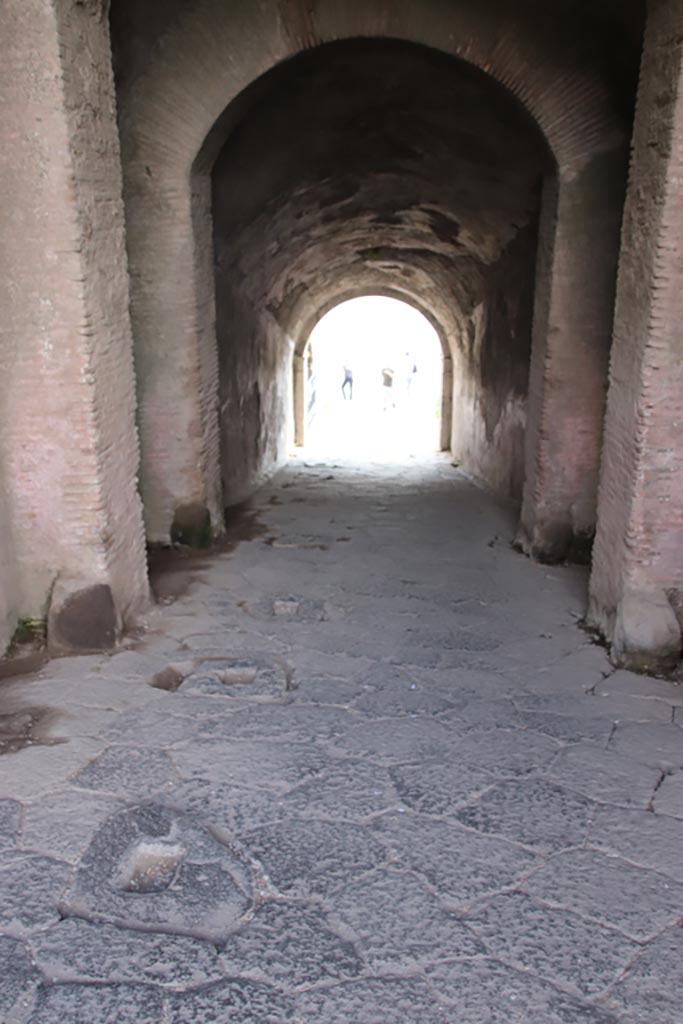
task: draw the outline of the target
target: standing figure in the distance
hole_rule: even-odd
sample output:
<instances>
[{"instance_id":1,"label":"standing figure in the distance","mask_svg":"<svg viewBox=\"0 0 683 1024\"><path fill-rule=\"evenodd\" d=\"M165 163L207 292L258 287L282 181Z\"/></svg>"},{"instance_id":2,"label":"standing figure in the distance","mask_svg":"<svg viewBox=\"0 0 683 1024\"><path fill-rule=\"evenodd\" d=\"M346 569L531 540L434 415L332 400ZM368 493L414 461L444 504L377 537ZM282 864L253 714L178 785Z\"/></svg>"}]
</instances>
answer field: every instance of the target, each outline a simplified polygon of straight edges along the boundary
<instances>
[{"instance_id":1,"label":"standing figure in the distance","mask_svg":"<svg viewBox=\"0 0 683 1024\"><path fill-rule=\"evenodd\" d=\"M349 393L348 397L351 401L353 398L353 373L351 368L348 364L343 366L344 376L342 387L342 393L345 401L347 399L346 388L348 384L349 389Z\"/></svg>"},{"instance_id":2,"label":"standing figure in the distance","mask_svg":"<svg viewBox=\"0 0 683 1024\"><path fill-rule=\"evenodd\" d=\"M382 370L383 398L383 409L385 412L389 408L395 408L395 404L393 396L393 385L394 373L393 369L387 367Z\"/></svg>"}]
</instances>

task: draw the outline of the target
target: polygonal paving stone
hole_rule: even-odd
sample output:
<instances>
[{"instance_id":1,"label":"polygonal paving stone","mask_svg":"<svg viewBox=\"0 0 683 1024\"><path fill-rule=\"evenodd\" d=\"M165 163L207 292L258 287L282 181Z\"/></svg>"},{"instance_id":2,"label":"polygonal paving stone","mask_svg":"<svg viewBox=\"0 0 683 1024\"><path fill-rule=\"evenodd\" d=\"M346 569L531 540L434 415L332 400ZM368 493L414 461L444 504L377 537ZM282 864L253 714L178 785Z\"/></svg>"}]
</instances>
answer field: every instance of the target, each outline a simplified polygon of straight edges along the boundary
<instances>
[{"instance_id":1,"label":"polygonal paving stone","mask_svg":"<svg viewBox=\"0 0 683 1024\"><path fill-rule=\"evenodd\" d=\"M0 867L0 927L12 934L22 935L38 927L43 927L59 919L59 903L72 874L71 866L47 856L27 855L7 862Z\"/></svg>"},{"instance_id":2,"label":"polygonal paving stone","mask_svg":"<svg viewBox=\"0 0 683 1024\"><path fill-rule=\"evenodd\" d=\"M434 815L447 814L481 793L495 783L495 776L484 770L459 762L437 763L424 762L414 765L404 765L390 769L390 775L402 802L413 809L422 813Z\"/></svg>"},{"instance_id":3,"label":"polygonal paving stone","mask_svg":"<svg viewBox=\"0 0 683 1024\"><path fill-rule=\"evenodd\" d=\"M139 748L111 746L88 765L72 777L71 782L74 787L99 791L134 800L172 791L178 780L171 761L165 752L151 748Z\"/></svg>"},{"instance_id":4,"label":"polygonal paving stone","mask_svg":"<svg viewBox=\"0 0 683 1024\"><path fill-rule=\"evenodd\" d=\"M286 822L265 826L243 836L243 841L261 863L274 886L283 893L292 894L325 893L339 887L350 879L382 862L385 856L383 848L368 829L344 822L324 822L315 820L291 819Z\"/></svg>"},{"instance_id":5,"label":"polygonal paving stone","mask_svg":"<svg viewBox=\"0 0 683 1024\"><path fill-rule=\"evenodd\" d=\"M265 985L243 980L231 980L196 992L172 995L169 1000L169 1015L163 1024L284 1024L295 1019L293 1002L285 995Z\"/></svg>"},{"instance_id":6,"label":"polygonal paving stone","mask_svg":"<svg viewBox=\"0 0 683 1024\"><path fill-rule=\"evenodd\" d=\"M485 730L469 730L456 739L455 756L472 766L486 770L499 777L522 776L538 769L549 763L558 751L558 744L550 738L516 729L494 728Z\"/></svg>"},{"instance_id":7,"label":"polygonal paving stone","mask_svg":"<svg viewBox=\"0 0 683 1024\"><path fill-rule=\"evenodd\" d=\"M564 742L574 743L583 740L589 740L606 744L612 731L613 723L611 719L585 715L585 717L561 714L545 713L527 710L521 710L520 714L522 722L526 729L555 739Z\"/></svg>"},{"instance_id":8,"label":"polygonal paving stone","mask_svg":"<svg viewBox=\"0 0 683 1024\"><path fill-rule=\"evenodd\" d=\"M430 691L429 688L412 681L398 680L372 692L366 692L354 702L354 709L365 713L382 717L408 715L433 715L450 709L454 706L441 695Z\"/></svg>"},{"instance_id":9,"label":"polygonal paving stone","mask_svg":"<svg viewBox=\"0 0 683 1024\"><path fill-rule=\"evenodd\" d=\"M529 876L522 886L529 893L551 904L563 906L584 916L610 925L639 940L647 939L683 917L683 887L659 874L630 864L621 859L589 851L573 851L559 855Z\"/></svg>"},{"instance_id":10,"label":"polygonal paving stone","mask_svg":"<svg viewBox=\"0 0 683 1024\"><path fill-rule=\"evenodd\" d=\"M325 917L320 911L299 905L271 902L258 910L254 918L229 939L221 955L221 961L225 974L232 977L241 975L273 985L291 988L358 976L363 966L352 944L332 931Z\"/></svg>"},{"instance_id":11,"label":"polygonal paving stone","mask_svg":"<svg viewBox=\"0 0 683 1024\"><path fill-rule=\"evenodd\" d=\"M450 1004L448 1020L476 1024L533 1024L593 1024L619 1024L614 1016L561 994L545 982L494 961L474 960L440 964L428 972L429 983L442 999Z\"/></svg>"},{"instance_id":12,"label":"polygonal paving stone","mask_svg":"<svg viewBox=\"0 0 683 1024\"><path fill-rule=\"evenodd\" d=\"M660 776L660 772L593 743L582 742L563 749L545 772L546 776L565 787L579 792L599 802L610 804L633 805L645 808L652 796Z\"/></svg>"},{"instance_id":13,"label":"polygonal paving stone","mask_svg":"<svg viewBox=\"0 0 683 1024\"><path fill-rule=\"evenodd\" d=\"M357 820L397 805L398 801L387 770L370 763L343 761L332 765L313 779L302 784L288 794L287 804L295 813L339 820Z\"/></svg>"},{"instance_id":14,"label":"polygonal paving stone","mask_svg":"<svg viewBox=\"0 0 683 1024\"><path fill-rule=\"evenodd\" d=\"M97 793L89 793L73 790L67 790L53 794L25 805L22 845L26 848L53 854L73 863L82 856L90 842L95 831L104 821L121 808L121 803L113 797Z\"/></svg>"},{"instance_id":15,"label":"polygonal paving stone","mask_svg":"<svg viewBox=\"0 0 683 1024\"><path fill-rule=\"evenodd\" d=\"M181 776L189 780L205 778L220 784L228 784L250 788L283 791L319 773L329 762L329 756L322 750L310 744L277 743L254 740L244 741L232 740L228 742L204 742L200 745L191 745L174 750L172 758Z\"/></svg>"},{"instance_id":16,"label":"polygonal paving stone","mask_svg":"<svg viewBox=\"0 0 683 1024\"><path fill-rule=\"evenodd\" d=\"M535 902L525 895L515 893L499 896L466 920L494 957L516 964L519 969L571 987L585 995L594 995L607 988L640 948L622 935L563 910L549 908Z\"/></svg>"},{"instance_id":17,"label":"polygonal paving stone","mask_svg":"<svg viewBox=\"0 0 683 1024\"><path fill-rule=\"evenodd\" d=\"M392 813L383 816L374 823L374 828L386 843L399 863L422 876L451 902L464 907L480 896L512 886L520 876L535 864L535 856L519 847L500 839L478 835L457 825L438 821L411 814Z\"/></svg>"},{"instance_id":18,"label":"polygonal paving stone","mask_svg":"<svg viewBox=\"0 0 683 1024\"><path fill-rule=\"evenodd\" d=\"M384 978L351 982L301 995L297 1000L298 1021L302 1024L348 1024L355 1021L364 1024L453 1024L446 1010L440 1006L423 980L415 978L398 979Z\"/></svg>"},{"instance_id":19,"label":"polygonal paving stone","mask_svg":"<svg viewBox=\"0 0 683 1024\"><path fill-rule=\"evenodd\" d=\"M220 942L237 924L249 906L249 878L245 866L235 855L191 819L162 808L142 807L123 811L110 819L98 830L80 865L75 883L65 903L69 913L126 927L167 930Z\"/></svg>"},{"instance_id":20,"label":"polygonal paving stone","mask_svg":"<svg viewBox=\"0 0 683 1024\"><path fill-rule=\"evenodd\" d=\"M590 828L588 840L589 845L667 875L683 884L683 822L673 818L642 811L603 807L597 810Z\"/></svg>"},{"instance_id":21,"label":"polygonal paving stone","mask_svg":"<svg viewBox=\"0 0 683 1024\"><path fill-rule=\"evenodd\" d=\"M166 748L174 744L190 740L195 737L198 730L198 721L189 701L180 704L169 694L160 705L157 701L150 707L131 710L121 713L102 735L119 747L149 747L155 749ZM213 702L213 714L216 714L215 702Z\"/></svg>"},{"instance_id":22,"label":"polygonal paving stone","mask_svg":"<svg viewBox=\"0 0 683 1024\"><path fill-rule=\"evenodd\" d=\"M125 983L153 983L174 989L196 987L223 978L214 946L185 936L130 931L101 923L96 924L76 919L68 919L35 936L31 944L36 962L47 978L53 981Z\"/></svg>"},{"instance_id":23,"label":"polygonal paving stone","mask_svg":"<svg viewBox=\"0 0 683 1024\"><path fill-rule=\"evenodd\" d=\"M248 698L267 698L271 699L283 697L287 691L288 679L284 665L268 657L245 652L237 657L217 657L197 659L195 671L182 682L178 692L182 694L213 694L227 697Z\"/></svg>"},{"instance_id":24,"label":"polygonal paving stone","mask_svg":"<svg viewBox=\"0 0 683 1024\"><path fill-rule=\"evenodd\" d=\"M656 793L654 800L654 809L657 814L663 814L683 819L683 772L679 772L673 775L666 777Z\"/></svg>"},{"instance_id":25,"label":"polygonal paving stone","mask_svg":"<svg viewBox=\"0 0 683 1024\"><path fill-rule=\"evenodd\" d=\"M25 946L18 941L9 937L0 935L0 1019L9 1020L11 1010L30 1002L31 994L41 979L33 963Z\"/></svg>"},{"instance_id":26,"label":"polygonal paving stone","mask_svg":"<svg viewBox=\"0 0 683 1024\"><path fill-rule=\"evenodd\" d=\"M538 779L499 783L480 797L477 802L458 811L456 816L464 824L481 832L501 836L546 851L581 845L585 839L594 805L585 798Z\"/></svg>"},{"instance_id":27,"label":"polygonal paving stone","mask_svg":"<svg viewBox=\"0 0 683 1024\"><path fill-rule=\"evenodd\" d=\"M21 805L16 801L9 799L2 799L0 802L0 851L10 850L16 848L18 835L21 822Z\"/></svg>"},{"instance_id":28,"label":"polygonal paving stone","mask_svg":"<svg viewBox=\"0 0 683 1024\"><path fill-rule=\"evenodd\" d=\"M358 717L343 709L293 703L282 704L252 705L238 711L230 717L204 721L199 732L200 738L222 736L229 740L266 739L287 740L298 743L320 742L342 734L357 723Z\"/></svg>"},{"instance_id":29,"label":"polygonal paving stone","mask_svg":"<svg viewBox=\"0 0 683 1024\"><path fill-rule=\"evenodd\" d=\"M650 943L634 961L613 991L613 1000L626 1015L626 1019L637 1024L678 1024L681 1019L681 993L683 989L683 929L678 927L667 931Z\"/></svg>"},{"instance_id":30,"label":"polygonal paving stone","mask_svg":"<svg viewBox=\"0 0 683 1024\"><path fill-rule=\"evenodd\" d=\"M86 985L67 983L43 988L39 991L35 1007L25 1024L54 1024L61 1021L71 1024L145 1024L160 1024L164 1021L162 992L153 988L142 986L104 985Z\"/></svg>"},{"instance_id":31,"label":"polygonal paving stone","mask_svg":"<svg viewBox=\"0 0 683 1024\"><path fill-rule=\"evenodd\" d=\"M453 914L443 909L434 895L414 875L392 868L381 868L349 885L333 897L330 904L334 912L358 937L360 949L373 968L403 968L436 961L445 957L470 956L483 952L483 948L466 925Z\"/></svg>"},{"instance_id":32,"label":"polygonal paving stone","mask_svg":"<svg viewBox=\"0 0 683 1024\"><path fill-rule=\"evenodd\" d=\"M666 771L683 768L683 730L673 724L665 725L642 723L624 723L618 725L610 745L611 748L643 764Z\"/></svg>"},{"instance_id":33,"label":"polygonal paving stone","mask_svg":"<svg viewBox=\"0 0 683 1024\"><path fill-rule=\"evenodd\" d=\"M291 692L292 700L320 704L347 706L365 690L360 684L343 678L320 676L311 676L300 678L298 672L294 678L294 687Z\"/></svg>"},{"instance_id":34,"label":"polygonal paving stone","mask_svg":"<svg viewBox=\"0 0 683 1024\"><path fill-rule=\"evenodd\" d=\"M388 764L398 764L426 759L452 758L457 737L436 719L421 717L414 719L399 718L389 719L379 719L367 722L353 728L337 745L357 755L365 754Z\"/></svg>"}]
</instances>

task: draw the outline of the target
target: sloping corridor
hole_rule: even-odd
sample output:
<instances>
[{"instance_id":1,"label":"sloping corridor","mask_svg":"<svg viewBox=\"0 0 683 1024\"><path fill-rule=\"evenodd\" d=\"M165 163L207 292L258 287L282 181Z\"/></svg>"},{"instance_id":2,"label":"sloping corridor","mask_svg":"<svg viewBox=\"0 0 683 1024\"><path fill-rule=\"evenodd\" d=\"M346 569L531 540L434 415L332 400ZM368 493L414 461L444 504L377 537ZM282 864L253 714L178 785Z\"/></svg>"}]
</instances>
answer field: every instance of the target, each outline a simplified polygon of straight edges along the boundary
<instances>
[{"instance_id":1,"label":"sloping corridor","mask_svg":"<svg viewBox=\"0 0 683 1024\"><path fill-rule=\"evenodd\" d=\"M678 685L611 669L605 653L579 628L587 583L584 569L537 565L513 551L514 512L472 484L443 457L401 465L306 464L303 455L257 494L250 507L230 522L225 550L217 555L167 560L152 573L160 604L141 635L110 657L63 658L0 688L5 728L20 720L27 743L5 741L0 764L0 1020L25 1024L202 1024L209 1021L236 1024L581 1024L677 1024L683 983L683 691Z\"/></svg>"}]
</instances>

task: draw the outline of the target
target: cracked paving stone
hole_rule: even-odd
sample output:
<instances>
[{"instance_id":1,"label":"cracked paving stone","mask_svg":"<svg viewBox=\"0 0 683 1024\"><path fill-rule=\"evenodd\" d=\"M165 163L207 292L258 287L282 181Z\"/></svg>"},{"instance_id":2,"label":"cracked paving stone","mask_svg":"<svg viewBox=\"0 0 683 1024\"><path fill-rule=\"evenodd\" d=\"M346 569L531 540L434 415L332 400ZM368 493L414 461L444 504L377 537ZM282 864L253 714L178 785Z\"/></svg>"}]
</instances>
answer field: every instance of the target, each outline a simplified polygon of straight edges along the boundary
<instances>
[{"instance_id":1,"label":"cracked paving stone","mask_svg":"<svg viewBox=\"0 0 683 1024\"><path fill-rule=\"evenodd\" d=\"M109 925L68 918L47 930L36 934L30 943L36 963L50 982L67 982L150 983L173 989L197 987L223 978L215 946L185 936L131 931Z\"/></svg>"},{"instance_id":2,"label":"cracked paving stone","mask_svg":"<svg viewBox=\"0 0 683 1024\"><path fill-rule=\"evenodd\" d=\"M398 802L387 770L369 763L341 762L331 766L313 779L302 784L288 794L288 805L294 812L304 816L319 816L334 819L357 820L395 806Z\"/></svg>"},{"instance_id":3,"label":"cracked paving stone","mask_svg":"<svg viewBox=\"0 0 683 1024\"><path fill-rule=\"evenodd\" d=\"M384 860L385 852L368 828L344 822L325 822L314 820L292 819L286 822L265 826L243 836L243 840L261 863L272 884L281 892L290 895L329 892L356 876L376 866Z\"/></svg>"},{"instance_id":4,"label":"cracked paving stone","mask_svg":"<svg viewBox=\"0 0 683 1024\"><path fill-rule=\"evenodd\" d=\"M413 810L430 815L438 815L447 814L480 794L496 782L496 777L487 771L459 761L455 763L434 763L424 762L419 764L398 766L390 769L390 774L400 800Z\"/></svg>"},{"instance_id":5,"label":"cracked paving stone","mask_svg":"<svg viewBox=\"0 0 683 1024\"><path fill-rule=\"evenodd\" d=\"M409 715L432 715L451 709L454 705L441 695L431 692L428 687L424 687L417 683L397 680L395 684L374 692L366 693L355 701L353 706L358 711L382 717Z\"/></svg>"},{"instance_id":6,"label":"cracked paving stone","mask_svg":"<svg viewBox=\"0 0 683 1024\"><path fill-rule=\"evenodd\" d=\"M150 806L125 810L112 817L98 830L80 864L75 883L65 901L65 911L69 914L131 928L164 930L220 942L239 922L250 906L248 870L238 857L191 819L162 808Z\"/></svg>"},{"instance_id":7,"label":"cracked paving stone","mask_svg":"<svg viewBox=\"0 0 683 1024\"><path fill-rule=\"evenodd\" d=\"M529 852L504 840L471 832L455 823L447 823L408 813L402 814L392 812L376 820L373 827L389 847L400 864L411 869L423 877L453 904L466 906L479 897L509 887L536 863L536 858Z\"/></svg>"},{"instance_id":8,"label":"cracked paving stone","mask_svg":"<svg viewBox=\"0 0 683 1024\"><path fill-rule=\"evenodd\" d=\"M644 811L602 807L597 810L589 832L588 845L618 856L664 874L683 884L683 822Z\"/></svg>"},{"instance_id":9,"label":"cracked paving stone","mask_svg":"<svg viewBox=\"0 0 683 1024\"><path fill-rule=\"evenodd\" d=\"M329 764L329 755L310 744L278 743L255 740L245 741L235 740L194 745L174 749L172 757L178 771L185 780L208 778L217 783L257 789L271 789L281 792L317 774Z\"/></svg>"},{"instance_id":10,"label":"cracked paving stone","mask_svg":"<svg viewBox=\"0 0 683 1024\"><path fill-rule=\"evenodd\" d=\"M464 825L485 833L501 836L546 852L581 844L585 840L594 805L592 801L539 779L500 783L488 790L474 803L456 812L456 816Z\"/></svg>"},{"instance_id":11,"label":"cracked paving stone","mask_svg":"<svg viewBox=\"0 0 683 1024\"><path fill-rule=\"evenodd\" d=\"M232 740L263 739L290 740L295 743L320 742L343 734L356 724L358 717L342 709L313 705L309 707L301 703L250 706L237 711L228 718L210 719L202 723L199 733L201 738L223 736Z\"/></svg>"},{"instance_id":12,"label":"cracked paving stone","mask_svg":"<svg viewBox=\"0 0 683 1024\"><path fill-rule=\"evenodd\" d=\"M225 974L232 977L241 975L276 986L294 988L316 984L320 982L354 977L361 973L363 966L351 942L332 931L324 915L318 910L299 905L270 902L256 912L255 918L231 937L222 952L221 961Z\"/></svg>"},{"instance_id":13,"label":"cracked paving stone","mask_svg":"<svg viewBox=\"0 0 683 1024\"><path fill-rule=\"evenodd\" d=\"M14 800L8 799L0 799L0 851L5 852L16 848L21 821L22 813L22 807L20 803Z\"/></svg>"},{"instance_id":14,"label":"cracked paving stone","mask_svg":"<svg viewBox=\"0 0 683 1024\"><path fill-rule=\"evenodd\" d=\"M453 1023L453 1013L457 1012L457 1020L471 1024L554 1024L620 1024L615 1016L562 994L543 981L493 961L475 960L439 964L428 972L429 982L438 995L451 1005L448 1019Z\"/></svg>"},{"instance_id":15,"label":"cracked paving stone","mask_svg":"<svg viewBox=\"0 0 683 1024\"><path fill-rule=\"evenodd\" d=\"M19 1011L20 1007L31 1001L32 994L40 980L40 976L33 963L25 946L20 942L7 936L0 935L0 1020L10 1020L10 1012L15 1008Z\"/></svg>"},{"instance_id":16,"label":"cracked paving stone","mask_svg":"<svg viewBox=\"0 0 683 1024\"><path fill-rule=\"evenodd\" d=\"M88 847L94 833L105 820L121 809L121 803L115 798L97 793L89 793L66 789L25 805L22 833L22 847L52 854L72 863L78 861Z\"/></svg>"},{"instance_id":17,"label":"cracked paving stone","mask_svg":"<svg viewBox=\"0 0 683 1024\"><path fill-rule=\"evenodd\" d=\"M294 1022L294 1004L287 996L265 985L243 980L230 980L196 992L172 995L169 999L169 1012L164 1024L285 1024L290 1021Z\"/></svg>"},{"instance_id":18,"label":"cracked paving stone","mask_svg":"<svg viewBox=\"0 0 683 1024\"><path fill-rule=\"evenodd\" d=\"M172 761L165 752L157 749L111 746L71 778L70 782L75 787L109 793L132 800L152 797L152 794L171 793L178 780Z\"/></svg>"},{"instance_id":19,"label":"cracked paving stone","mask_svg":"<svg viewBox=\"0 0 683 1024\"><path fill-rule=\"evenodd\" d=\"M15 860L11 860L0 866L0 928L13 935L23 935L38 927L44 927L59 919L59 904L64 891L70 882L72 869L69 865L47 856L25 855Z\"/></svg>"},{"instance_id":20,"label":"cracked paving stone","mask_svg":"<svg viewBox=\"0 0 683 1024\"><path fill-rule=\"evenodd\" d=\"M470 730L463 735L455 738L457 746L455 753L458 761L465 761L470 765L490 772L500 777L525 775L546 765L558 752L558 744L551 738L514 729L500 728L492 728L485 730Z\"/></svg>"},{"instance_id":21,"label":"cracked paving stone","mask_svg":"<svg viewBox=\"0 0 683 1024\"><path fill-rule=\"evenodd\" d=\"M65 983L39 989L35 1007L24 1024L53 1024L57 1021L63 1021L69 1024L114 1024L120 1022L134 1022L138 1024L163 1024L163 994L154 988L142 986L104 985L83 985L75 983Z\"/></svg>"},{"instance_id":22,"label":"cracked paving stone","mask_svg":"<svg viewBox=\"0 0 683 1024\"><path fill-rule=\"evenodd\" d=\"M654 809L656 813L671 816L683 820L683 771L665 778L661 786L657 791L654 801Z\"/></svg>"},{"instance_id":23,"label":"cracked paving stone","mask_svg":"<svg viewBox=\"0 0 683 1024\"><path fill-rule=\"evenodd\" d=\"M587 850L579 850L557 855L528 877L522 887L528 893L552 905L564 907L583 916L614 927L639 941L646 940L683 917L683 886L655 872L635 866L619 858Z\"/></svg>"},{"instance_id":24,"label":"cracked paving stone","mask_svg":"<svg viewBox=\"0 0 683 1024\"><path fill-rule=\"evenodd\" d=\"M198 730L198 724L189 702L178 703L172 696L167 696L162 705L155 704L149 708L136 709L123 712L102 735L120 747L142 747L149 746L158 749L195 738Z\"/></svg>"},{"instance_id":25,"label":"cracked paving stone","mask_svg":"<svg viewBox=\"0 0 683 1024\"><path fill-rule=\"evenodd\" d=\"M663 933L647 946L631 965L612 993L613 1002L626 1014L626 1019L634 1024L681 1024L681 993L683 989L683 928L677 927Z\"/></svg>"},{"instance_id":26,"label":"cracked paving stone","mask_svg":"<svg viewBox=\"0 0 683 1024\"><path fill-rule=\"evenodd\" d=\"M497 897L466 921L486 946L490 954L501 960L512 962L519 970L532 972L539 977L574 988L583 995L596 995L608 987L631 960L641 947L618 933L566 911L542 906L523 894L514 893Z\"/></svg>"},{"instance_id":27,"label":"cracked paving stone","mask_svg":"<svg viewBox=\"0 0 683 1024\"><path fill-rule=\"evenodd\" d=\"M663 725L644 723L624 723L618 725L610 745L616 751L641 763L664 771L683 768L683 730L675 725Z\"/></svg>"},{"instance_id":28,"label":"cracked paving stone","mask_svg":"<svg viewBox=\"0 0 683 1024\"><path fill-rule=\"evenodd\" d=\"M545 772L545 776L568 789L575 790L594 800L609 804L634 805L645 808L653 794L660 777L659 771L640 764L629 758L590 742L582 742L563 749Z\"/></svg>"},{"instance_id":29,"label":"cracked paving stone","mask_svg":"<svg viewBox=\"0 0 683 1024\"><path fill-rule=\"evenodd\" d=\"M336 745L356 754L374 757L389 764L397 764L425 759L452 758L456 741L452 731L438 721L422 717L411 719L401 718L372 720L359 725L348 732Z\"/></svg>"},{"instance_id":30,"label":"cracked paving stone","mask_svg":"<svg viewBox=\"0 0 683 1024\"><path fill-rule=\"evenodd\" d=\"M303 1024L348 1024L355 1021L364 1024L449 1024L449 1013L440 1006L424 981L418 978L378 978L346 983L301 995L297 1001L298 1019Z\"/></svg>"},{"instance_id":31,"label":"cracked paving stone","mask_svg":"<svg viewBox=\"0 0 683 1024\"><path fill-rule=\"evenodd\" d=\"M457 917L443 908L436 897L414 875L391 868L379 869L346 887L332 898L331 905L335 914L358 936L359 948L374 969L407 968L445 958L474 956L485 950L467 926Z\"/></svg>"},{"instance_id":32,"label":"cracked paving stone","mask_svg":"<svg viewBox=\"0 0 683 1024\"><path fill-rule=\"evenodd\" d=\"M520 716L526 729L551 737L557 740L570 743L588 739L597 742L607 743L612 730L612 721L607 718L592 717L587 715L583 717L532 711L520 711Z\"/></svg>"}]
</instances>

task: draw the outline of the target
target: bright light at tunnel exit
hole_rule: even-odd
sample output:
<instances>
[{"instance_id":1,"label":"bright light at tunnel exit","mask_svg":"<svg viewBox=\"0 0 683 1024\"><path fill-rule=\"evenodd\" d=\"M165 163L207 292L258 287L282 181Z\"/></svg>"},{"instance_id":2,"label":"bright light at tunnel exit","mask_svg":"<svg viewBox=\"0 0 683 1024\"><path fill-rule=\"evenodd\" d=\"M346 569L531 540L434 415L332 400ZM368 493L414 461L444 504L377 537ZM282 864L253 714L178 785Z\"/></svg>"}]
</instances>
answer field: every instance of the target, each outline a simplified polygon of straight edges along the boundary
<instances>
[{"instance_id":1,"label":"bright light at tunnel exit","mask_svg":"<svg viewBox=\"0 0 683 1024\"><path fill-rule=\"evenodd\" d=\"M403 459L435 452L439 448L443 366L441 342L435 329L421 313L409 304L393 298L372 296L348 300L335 307L322 318L312 332L304 355L305 401L305 449L319 456L343 456L356 459ZM351 371L352 383L344 384L347 369Z\"/></svg>"}]
</instances>

